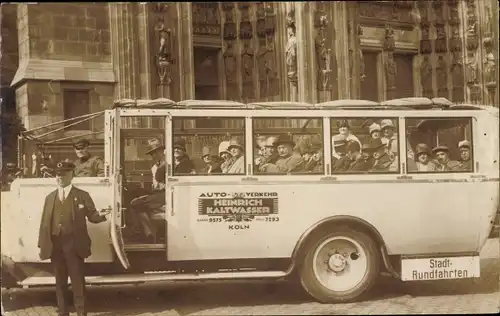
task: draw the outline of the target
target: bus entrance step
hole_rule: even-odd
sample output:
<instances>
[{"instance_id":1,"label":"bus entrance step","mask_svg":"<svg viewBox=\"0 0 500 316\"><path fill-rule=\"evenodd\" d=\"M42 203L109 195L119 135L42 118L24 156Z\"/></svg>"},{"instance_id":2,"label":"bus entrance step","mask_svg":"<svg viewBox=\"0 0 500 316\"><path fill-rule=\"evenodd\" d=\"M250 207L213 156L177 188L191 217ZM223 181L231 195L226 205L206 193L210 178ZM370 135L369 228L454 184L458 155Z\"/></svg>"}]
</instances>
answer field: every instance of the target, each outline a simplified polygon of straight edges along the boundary
<instances>
[{"instance_id":1,"label":"bus entrance step","mask_svg":"<svg viewBox=\"0 0 500 316\"><path fill-rule=\"evenodd\" d=\"M253 279L278 279L287 276L287 273L283 271L233 271L229 272L199 273L154 272L135 274L125 274L94 276L86 276L86 283L89 285L99 285L128 284L154 282L168 282L206 280L230 280ZM26 288L30 287L49 286L55 285L55 278L52 276L33 276L19 282L19 285Z\"/></svg>"}]
</instances>

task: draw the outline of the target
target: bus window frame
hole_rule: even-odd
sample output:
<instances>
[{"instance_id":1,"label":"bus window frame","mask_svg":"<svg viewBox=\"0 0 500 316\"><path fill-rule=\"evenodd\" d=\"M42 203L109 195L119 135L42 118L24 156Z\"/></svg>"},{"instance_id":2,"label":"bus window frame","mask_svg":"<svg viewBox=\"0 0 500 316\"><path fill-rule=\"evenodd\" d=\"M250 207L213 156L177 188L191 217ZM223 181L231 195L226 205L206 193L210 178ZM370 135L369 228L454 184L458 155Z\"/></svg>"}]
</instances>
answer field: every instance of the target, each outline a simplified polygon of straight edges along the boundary
<instances>
[{"instance_id":1,"label":"bus window frame","mask_svg":"<svg viewBox=\"0 0 500 316\"><path fill-rule=\"evenodd\" d=\"M408 117L408 116L404 118L405 124L405 137L407 132L406 127L406 120L410 119L411 120L439 119L459 119L468 120L469 126L468 128L470 132L470 158L472 161L472 170L465 170L443 171L425 171L421 172L417 171L410 172L406 164L406 173L411 176L418 175L425 175L448 174L446 175L455 174L472 174L476 173L476 164L477 162L475 158L474 151L476 141L475 140L476 134L475 129L475 125L477 122L477 116L470 114L471 115L456 116L452 116L446 117L440 116L430 117L426 116L424 117L416 115L417 116ZM414 158L415 163L417 162L415 156ZM429 148L432 152L433 148ZM406 152L406 159L408 158ZM461 162L458 159L457 162ZM458 148L458 143L456 145ZM406 138L405 143L406 145Z\"/></svg>"},{"instance_id":2,"label":"bus window frame","mask_svg":"<svg viewBox=\"0 0 500 316\"><path fill-rule=\"evenodd\" d=\"M251 163L252 167L252 171L251 175L268 177L271 176L312 176L323 176L327 175L325 168L326 167L325 156L326 158L324 133L325 133L324 125L325 123L325 116L313 116L309 117L297 116L290 116L268 117L264 116L260 117L253 116L248 118L252 121L251 139L252 143L252 151L251 155L252 159ZM323 154L323 172L319 173L299 172L301 173L274 173L256 172L254 162L254 158L256 154L256 150L257 146L253 126L253 121L256 119L270 119L268 120L277 119L288 119L286 118L300 120L313 119L317 120L321 123L320 132ZM286 129L283 129L284 132L278 132L272 135L268 135L267 137L272 136L276 136L286 134ZM300 134L293 134L294 135L309 135L306 133L302 133Z\"/></svg>"},{"instance_id":3,"label":"bus window frame","mask_svg":"<svg viewBox=\"0 0 500 316\"><path fill-rule=\"evenodd\" d=\"M331 123L330 135L330 143L333 136L339 133L333 134L333 128L337 127L331 122L334 120L338 121L343 120L350 120L365 119L363 120L371 119L375 120L380 121L384 119L389 119L398 125L394 129L398 134L397 142L398 140L398 162L397 164L398 168L396 171L388 172L373 172L369 171L365 172L332 172L333 164L330 168L331 173L333 176L344 175L353 175L357 176L362 175L398 175L402 174L402 162L401 153L402 151L400 146L401 136L401 129L400 125L402 117L394 115L394 116L389 115L385 116L365 116L361 113L357 116L337 116L329 118ZM334 152L330 151L330 156L332 156ZM382 131L380 137L382 139ZM368 126L365 127L368 128Z\"/></svg>"}]
</instances>

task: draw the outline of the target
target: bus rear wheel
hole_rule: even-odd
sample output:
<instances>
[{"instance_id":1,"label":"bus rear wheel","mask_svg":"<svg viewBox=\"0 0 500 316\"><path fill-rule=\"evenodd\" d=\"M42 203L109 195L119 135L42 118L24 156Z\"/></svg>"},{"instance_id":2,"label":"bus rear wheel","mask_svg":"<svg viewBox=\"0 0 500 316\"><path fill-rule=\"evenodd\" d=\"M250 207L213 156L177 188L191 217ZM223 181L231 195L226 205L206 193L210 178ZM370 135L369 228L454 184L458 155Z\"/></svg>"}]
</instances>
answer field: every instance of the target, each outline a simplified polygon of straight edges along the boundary
<instances>
[{"instance_id":1,"label":"bus rear wheel","mask_svg":"<svg viewBox=\"0 0 500 316\"><path fill-rule=\"evenodd\" d=\"M300 277L303 288L313 297L323 303L334 303L350 301L359 297L367 292L373 285L378 278L380 267L380 254L374 241L365 234L347 227L336 227L331 231L321 234L309 243L300 269Z\"/></svg>"}]
</instances>

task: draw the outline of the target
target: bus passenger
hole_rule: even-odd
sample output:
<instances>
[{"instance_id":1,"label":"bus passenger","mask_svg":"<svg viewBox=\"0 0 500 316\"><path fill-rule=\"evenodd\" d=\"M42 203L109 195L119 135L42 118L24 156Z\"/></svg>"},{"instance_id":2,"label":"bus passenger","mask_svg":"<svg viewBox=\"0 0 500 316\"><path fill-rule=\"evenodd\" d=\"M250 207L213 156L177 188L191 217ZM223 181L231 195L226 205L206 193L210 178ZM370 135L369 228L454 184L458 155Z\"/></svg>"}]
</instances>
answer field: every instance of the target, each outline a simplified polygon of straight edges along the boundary
<instances>
[{"instance_id":1,"label":"bus passenger","mask_svg":"<svg viewBox=\"0 0 500 316\"><path fill-rule=\"evenodd\" d=\"M276 161L279 157L277 151L276 144L278 140L277 137L271 136L266 139L266 142L264 146L263 156L265 160L263 161L266 162L271 163L275 163Z\"/></svg>"},{"instance_id":2,"label":"bus passenger","mask_svg":"<svg viewBox=\"0 0 500 316\"><path fill-rule=\"evenodd\" d=\"M386 151L385 146L380 138L377 138L370 140L370 147L372 151L372 156L374 160L373 165L370 171L373 172L387 172L391 171L390 168L393 161L389 156Z\"/></svg>"},{"instance_id":3,"label":"bus passenger","mask_svg":"<svg viewBox=\"0 0 500 316\"><path fill-rule=\"evenodd\" d=\"M228 170L233 160L231 155L228 149L229 145L229 141L222 141L219 145L219 156L222 160L222 161L221 167L222 173L227 173Z\"/></svg>"},{"instance_id":4,"label":"bus passenger","mask_svg":"<svg viewBox=\"0 0 500 316\"><path fill-rule=\"evenodd\" d=\"M381 130L383 137L381 138L383 142L387 147L388 153L391 157L394 157L398 155L398 144L397 133L395 133L395 127L391 119L385 119L381 121Z\"/></svg>"},{"instance_id":5,"label":"bus passenger","mask_svg":"<svg viewBox=\"0 0 500 316\"><path fill-rule=\"evenodd\" d=\"M466 140L464 140L459 142L458 147L459 148L461 157L460 162L460 170L472 172L473 170L472 160L470 158L470 142Z\"/></svg>"},{"instance_id":6,"label":"bus passenger","mask_svg":"<svg viewBox=\"0 0 500 316\"><path fill-rule=\"evenodd\" d=\"M417 161L416 162L417 171L420 172L431 172L436 171L436 165L431 160L430 150L427 145L428 144L421 143L416 146L416 151L415 156Z\"/></svg>"},{"instance_id":7,"label":"bus passenger","mask_svg":"<svg viewBox=\"0 0 500 316\"><path fill-rule=\"evenodd\" d=\"M322 160L322 144L321 144L317 142L312 142L303 157L305 162L305 170L310 172L313 173L323 173L324 170Z\"/></svg>"},{"instance_id":8,"label":"bus passenger","mask_svg":"<svg viewBox=\"0 0 500 316\"><path fill-rule=\"evenodd\" d=\"M376 123L372 123L369 127L369 133L372 139L379 139L380 137L381 129L380 125Z\"/></svg>"},{"instance_id":9,"label":"bus passenger","mask_svg":"<svg viewBox=\"0 0 500 316\"><path fill-rule=\"evenodd\" d=\"M104 161L100 158L96 156L93 156L88 152L89 142L86 138L78 141L74 145L75 151L77 158L73 163L75 164L74 175L77 177L104 177Z\"/></svg>"},{"instance_id":10,"label":"bus passenger","mask_svg":"<svg viewBox=\"0 0 500 316\"><path fill-rule=\"evenodd\" d=\"M370 148L368 144L363 144L362 149L357 142L349 142L346 149L347 155L351 161L349 166L348 171L355 172L366 172L370 170L372 166L370 156L371 155Z\"/></svg>"},{"instance_id":11,"label":"bus passenger","mask_svg":"<svg viewBox=\"0 0 500 316\"><path fill-rule=\"evenodd\" d=\"M264 136L261 135L257 137L256 142L256 147L257 151L255 156L254 158L262 157L264 154L264 150L267 138Z\"/></svg>"},{"instance_id":12,"label":"bus passenger","mask_svg":"<svg viewBox=\"0 0 500 316\"><path fill-rule=\"evenodd\" d=\"M152 176L152 189L150 193L146 195L133 199L130 204L131 210L136 214L142 226L144 235L146 242L154 242L154 238L153 227L149 215L151 213L163 211L161 207L165 205L166 197L165 189L166 177L166 166L164 150L165 148L159 140L155 138L148 140L149 149L145 154L151 156L154 163L151 168Z\"/></svg>"},{"instance_id":13,"label":"bus passenger","mask_svg":"<svg viewBox=\"0 0 500 316\"><path fill-rule=\"evenodd\" d=\"M279 157L275 163L266 162L260 167L260 171L271 173L291 173L304 171L304 161L301 155L293 150L295 143L291 136L282 135L277 138L276 144L278 152Z\"/></svg>"},{"instance_id":14,"label":"bus passenger","mask_svg":"<svg viewBox=\"0 0 500 316\"><path fill-rule=\"evenodd\" d=\"M344 135L346 139L346 141L356 141L361 147L361 143L357 137L351 132L349 122L346 120L341 120L338 126L338 130L340 135ZM333 136L332 139L332 156L339 160L340 156L339 154L338 156L333 145Z\"/></svg>"},{"instance_id":15,"label":"bus passenger","mask_svg":"<svg viewBox=\"0 0 500 316\"><path fill-rule=\"evenodd\" d=\"M228 149L232 156L233 161L227 172L227 173L234 174L241 174L245 173L245 167L244 148L237 139L232 139L229 143Z\"/></svg>"},{"instance_id":16,"label":"bus passenger","mask_svg":"<svg viewBox=\"0 0 500 316\"><path fill-rule=\"evenodd\" d=\"M187 154L186 148L185 144L186 144L185 140L181 138L174 139L173 153L174 159L174 175L185 174L194 174L196 173L194 164Z\"/></svg>"},{"instance_id":17,"label":"bus passenger","mask_svg":"<svg viewBox=\"0 0 500 316\"><path fill-rule=\"evenodd\" d=\"M343 172L348 170L351 162L350 158L346 154L346 149L347 141L345 136L341 134L333 136L333 146L339 158L332 157L332 172Z\"/></svg>"},{"instance_id":18,"label":"bus passenger","mask_svg":"<svg viewBox=\"0 0 500 316\"><path fill-rule=\"evenodd\" d=\"M436 171L442 172L453 171L457 171L460 167L460 163L456 161L450 160L448 147L444 146L437 146L432 150L432 154L436 157L437 167Z\"/></svg>"},{"instance_id":19,"label":"bus passenger","mask_svg":"<svg viewBox=\"0 0 500 316\"><path fill-rule=\"evenodd\" d=\"M220 160L221 160L218 155L213 152L212 147L205 146L202 150L202 158L206 165L204 171L204 173L208 174L217 173L222 173Z\"/></svg>"}]
</instances>

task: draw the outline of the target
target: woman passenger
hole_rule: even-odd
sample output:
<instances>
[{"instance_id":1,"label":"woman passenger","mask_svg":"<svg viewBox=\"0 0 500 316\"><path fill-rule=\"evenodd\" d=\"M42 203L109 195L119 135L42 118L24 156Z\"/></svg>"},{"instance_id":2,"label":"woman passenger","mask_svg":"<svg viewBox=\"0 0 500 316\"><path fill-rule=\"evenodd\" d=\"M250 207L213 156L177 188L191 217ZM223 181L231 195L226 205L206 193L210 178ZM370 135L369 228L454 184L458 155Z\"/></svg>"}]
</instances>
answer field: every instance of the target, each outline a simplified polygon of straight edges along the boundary
<instances>
[{"instance_id":1,"label":"woman passenger","mask_svg":"<svg viewBox=\"0 0 500 316\"><path fill-rule=\"evenodd\" d=\"M415 154L417 171L420 172L431 172L436 171L436 166L431 160L431 156L429 147L426 144L422 143L416 146L416 150Z\"/></svg>"}]
</instances>

